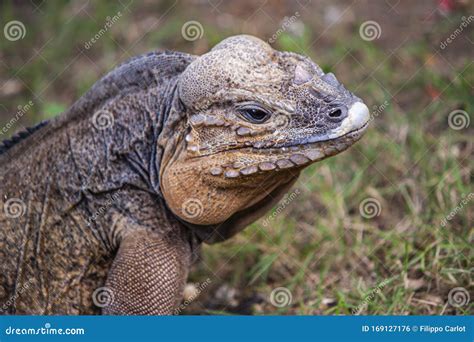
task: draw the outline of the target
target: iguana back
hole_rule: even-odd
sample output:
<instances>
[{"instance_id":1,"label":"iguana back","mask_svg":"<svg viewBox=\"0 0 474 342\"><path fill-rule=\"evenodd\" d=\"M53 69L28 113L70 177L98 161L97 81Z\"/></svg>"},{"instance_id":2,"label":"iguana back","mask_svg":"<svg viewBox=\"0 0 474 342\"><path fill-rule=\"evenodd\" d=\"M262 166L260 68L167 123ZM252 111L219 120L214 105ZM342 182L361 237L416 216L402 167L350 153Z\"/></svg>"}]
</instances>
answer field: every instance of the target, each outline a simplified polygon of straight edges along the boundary
<instances>
[{"instance_id":1,"label":"iguana back","mask_svg":"<svg viewBox=\"0 0 474 342\"><path fill-rule=\"evenodd\" d=\"M147 201L151 198L161 206L159 196L149 193L153 186L157 187L157 176L149 177L159 170L159 163L151 164L158 157L156 139L166 118L176 77L195 58L189 55L171 52L157 52L134 58L107 75L65 113L14 142L0 154L0 190L2 195L0 210L0 308L4 313L65 314L83 314L100 312L100 306L94 305L91 293L104 283L118 248L117 238L120 234L120 220L135 218L142 223L145 218L138 210L140 200ZM167 220L163 211L152 214L165 224ZM130 196L134 197L136 203L130 203Z\"/></svg>"}]
</instances>

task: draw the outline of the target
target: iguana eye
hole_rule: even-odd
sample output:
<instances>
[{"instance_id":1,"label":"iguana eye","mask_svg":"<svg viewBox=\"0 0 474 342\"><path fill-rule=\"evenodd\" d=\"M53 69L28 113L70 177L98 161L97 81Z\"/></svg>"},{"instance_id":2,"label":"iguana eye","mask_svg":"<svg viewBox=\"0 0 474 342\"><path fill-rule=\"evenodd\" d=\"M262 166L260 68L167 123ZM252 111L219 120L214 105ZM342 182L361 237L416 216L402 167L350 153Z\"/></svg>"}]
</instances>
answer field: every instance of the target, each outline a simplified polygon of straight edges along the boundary
<instances>
[{"instance_id":1,"label":"iguana eye","mask_svg":"<svg viewBox=\"0 0 474 342\"><path fill-rule=\"evenodd\" d=\"M246 120L252 123L256 123L259 124L264 122L268 120L270 116L270 113L263 109L259 107L255 106L247 106L245 107L239 108L238 110L241 116Z\"/></svg>"}]
</instances>

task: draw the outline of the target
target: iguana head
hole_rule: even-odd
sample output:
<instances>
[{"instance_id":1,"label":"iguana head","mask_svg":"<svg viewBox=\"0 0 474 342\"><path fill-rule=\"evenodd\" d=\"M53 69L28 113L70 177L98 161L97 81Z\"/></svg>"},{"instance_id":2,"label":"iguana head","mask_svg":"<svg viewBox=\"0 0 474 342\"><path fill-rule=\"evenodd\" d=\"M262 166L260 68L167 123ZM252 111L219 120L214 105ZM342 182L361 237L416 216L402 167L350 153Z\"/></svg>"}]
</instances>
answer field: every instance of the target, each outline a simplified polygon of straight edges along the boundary
<instances>
[{"instance_id":1,"label":"iguana head","mask_svg":"<svg viewBox=\"0 0 474 342\"><path fill-rule=\"evenodd\" d=\"M320 67L307 58L294 53L276 51L263 41L251 36L235 36L224 40L210 51L194 60L178 78L178 95L186 113L186 121L181 128L182 136L171 154L161 168L162 190L168 205L173 212L186 221L200 225L219 224L249 207L257 208L259 202L265 200L271 192L291 182L304 167L345 150L361 137L369 121L368 107L357 97L343 87L332 73L325 74Z\"/></svg>"}]
</instances>

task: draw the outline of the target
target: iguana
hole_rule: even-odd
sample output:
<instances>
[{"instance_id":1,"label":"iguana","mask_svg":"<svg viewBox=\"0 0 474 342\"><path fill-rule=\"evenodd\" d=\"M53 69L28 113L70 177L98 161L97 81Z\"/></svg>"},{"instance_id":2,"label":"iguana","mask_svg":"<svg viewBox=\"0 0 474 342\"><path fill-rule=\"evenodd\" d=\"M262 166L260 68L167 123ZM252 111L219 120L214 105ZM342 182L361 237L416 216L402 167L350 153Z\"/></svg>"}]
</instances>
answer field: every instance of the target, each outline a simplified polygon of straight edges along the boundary
<instances>
[{"instance_id":1,"label":"iguana","mask_svg":"<svg viewBox=\"0 0 474 342\"><path fill-rule=\"evenodd\" d=\"M115 69L100 80L81 98L59 117L15 137L0 148L0 268L0 309L7 314L171 314L180 303L189 268L196 259L201 243L215 243L229 238L260 217L282 198L306 166L345 150L361 137L369 122L369 113L365 104L341 85L332 73L326 73L308 58L291 52L276 51L266 43L252 36L240 35L225 39L206 54L197 56L176 52L154 52L133 58Z\"/></svg>"}]
</instances>

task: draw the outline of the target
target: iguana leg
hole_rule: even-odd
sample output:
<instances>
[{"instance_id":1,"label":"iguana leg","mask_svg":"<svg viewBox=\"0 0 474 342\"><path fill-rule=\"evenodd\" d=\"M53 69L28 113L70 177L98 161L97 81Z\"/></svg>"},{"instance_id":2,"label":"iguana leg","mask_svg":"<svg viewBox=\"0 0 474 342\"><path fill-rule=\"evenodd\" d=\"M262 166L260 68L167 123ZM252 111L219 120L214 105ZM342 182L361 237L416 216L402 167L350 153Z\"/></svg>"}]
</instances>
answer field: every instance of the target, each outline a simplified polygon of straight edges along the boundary
<instances>
[{"instance_id":1,"label":"iguana leg","mask_svg":"<svg viewBox=\"0 0 474 342\"><path fill-rule=\"evenodd\" d=\"M128 234L122 241L105 284L106 290L110 292L109 304L103 308L103 314L128 315L165 315L172 314L174 309L180 303L191 260L191 249L188 241L178 233L164 236L159 236L155 233L143 230Z\"/></svg>"}]
</instances>

